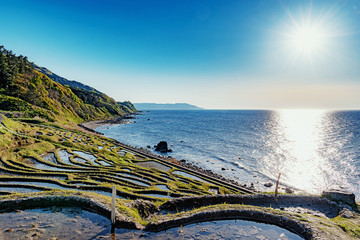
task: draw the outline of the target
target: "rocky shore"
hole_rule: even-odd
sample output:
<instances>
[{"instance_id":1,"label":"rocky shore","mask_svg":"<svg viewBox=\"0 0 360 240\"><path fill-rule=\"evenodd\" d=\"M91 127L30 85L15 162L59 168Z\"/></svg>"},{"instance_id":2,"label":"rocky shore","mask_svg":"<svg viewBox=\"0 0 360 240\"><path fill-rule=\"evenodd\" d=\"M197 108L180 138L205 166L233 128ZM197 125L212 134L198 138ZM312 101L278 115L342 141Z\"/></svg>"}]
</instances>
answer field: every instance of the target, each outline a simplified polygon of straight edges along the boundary
<instances>
[{"instance_id":1,"label":"rocky shore","mask_svg":"<svg viewBox=\"0 0 360 240\"><path fill-rule=\"evenodd\" d=\"M268 182L262 184L264 187L261 189L257 189L253 183L247 184L242 184L232 179L229 179L220 174L208 169L206 169L196 165L185 159L180 160L170 156L165 156L151 152L148 148L142 147L138 147L127 144L114 139L113 139L116 143L131 150L142 154L150 158L159 159L170 162L183 167L200 173L219 180L225 182L244 188L248 189L251 191L256 192L265 191L266 189L270 189L273 185L272 183ZM107 125L118 124L127 124L129 119L135 119L137 115L142 113L140 112L132 114L107 120L102 120L87 122L80 124L80 126L87 130L97 134L104 135L94 129ZM295 193L293 192L303 193L300 189L293 189L280 183L279 188L280 192L289 193Z\"/></svg>"},{"instance_id":2,"label":"rocky shore","mask_svg":"<svg viewBox=\"0 0 360 240\"><path fill-rule=\"evenodd\" d=\"M153 153L146 148L142 147L137 147L127 144L120 142L116 139L112 139L119 145L131 150L132 151L140 153L150 158L159 159L166 161L199 173L206 175L219 181L226 182L230 184L235 185L242 188L245 188L251 191L256 192L253 182L249 187L247 184L242 184L232 179L226 179L223 175L219 174L207 169L197 166L192 163L185 160L186 159L179 160L170 156L165 156ZM126 116L108 120L104 120L94 121L83 123L79 125L88 131L91 131L95 133L103 135L102 133L96 131L95 129L102 126L114 124L125 124L127 119L134 119L134 114Z\"/></svg>"},{"instance_id":3,"label":"rocky shore","mask_svg":"<svg viewBox=\"0 0 360 240\"><path fill-rule=\"evenodd\" d=\"M99 134L104 135L94 130L97 128L106 125L119 124L123 124L127 123L129 119L134 119L135 117L133 116L140 113L135 113L133 114L129 114L119 117L109 119L92 121L79 124L79 125L88 131L95 132Z\"/></svg>"}]
</instances>

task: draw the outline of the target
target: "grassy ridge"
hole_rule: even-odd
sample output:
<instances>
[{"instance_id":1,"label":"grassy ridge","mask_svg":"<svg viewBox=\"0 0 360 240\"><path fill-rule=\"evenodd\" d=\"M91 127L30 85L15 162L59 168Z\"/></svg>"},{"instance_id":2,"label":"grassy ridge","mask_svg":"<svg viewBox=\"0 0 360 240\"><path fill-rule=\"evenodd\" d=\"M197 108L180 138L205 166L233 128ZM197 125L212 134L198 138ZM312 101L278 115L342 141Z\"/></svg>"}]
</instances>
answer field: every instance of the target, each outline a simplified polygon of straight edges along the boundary
<instances>
[{"instance_id":1,"label":"grassy ridge","mask_svg":"<svg viewBox=\"0 0 360 240\"><path fill-rule=\"evenodd\" d=\"M0 46L0 110L7 111L16 111L21 112L21 117L30 118L39 117L47 120L51 122L58 122L64 124L79 123L85 121L108 118L115 116L122 116L128 113L132 113L135 109L129 101L124 105L116 103L112 98L102 93L63 85L54 81L44 74L35 70L32 63L28 61L26 57L16 55Z\"/></svg>"}]
</instances>

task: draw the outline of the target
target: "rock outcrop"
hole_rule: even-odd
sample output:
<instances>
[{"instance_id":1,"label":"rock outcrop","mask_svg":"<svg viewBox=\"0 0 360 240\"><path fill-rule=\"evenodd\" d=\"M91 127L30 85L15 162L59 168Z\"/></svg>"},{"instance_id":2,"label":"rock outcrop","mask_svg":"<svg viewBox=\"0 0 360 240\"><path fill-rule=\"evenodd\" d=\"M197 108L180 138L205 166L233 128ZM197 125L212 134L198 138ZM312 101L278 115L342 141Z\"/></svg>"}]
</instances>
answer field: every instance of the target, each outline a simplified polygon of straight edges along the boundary
<instances>
[{"instance_id":1,"label":"rock outcrop","mask_svg":"<svg viewBox=\"0 0 360 240\"><path fill-rule=\"evenodd\" d=\"M171 149L168 149L168 145L166 141L160 141L155 147L155 151L159 151L163 153L169 152L173 152L172 151Z\"/></svg>"}]
</instances>

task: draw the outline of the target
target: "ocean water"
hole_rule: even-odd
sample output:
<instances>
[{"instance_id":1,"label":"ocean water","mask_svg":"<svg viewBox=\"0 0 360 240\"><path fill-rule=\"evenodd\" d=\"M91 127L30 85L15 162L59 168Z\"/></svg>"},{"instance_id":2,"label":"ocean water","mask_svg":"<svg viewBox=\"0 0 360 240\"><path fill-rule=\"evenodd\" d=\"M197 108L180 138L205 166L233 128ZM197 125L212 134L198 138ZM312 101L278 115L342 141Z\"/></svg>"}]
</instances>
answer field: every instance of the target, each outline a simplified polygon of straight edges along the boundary
<instances>
[{"instance_id":1,"label":"ocean water","mask_svg":"<svg viewBox=\"0 0 360 240\"><path fill-rule=\"evenodd\" d=\"M112 138L137 147L145 147L149 144L152 148L160 141L167 141L173 152L166 154L179 159L185 159L194 164L221 174L228 178L248 185L252 183L260 190L266 189L263 183L270 182L274 183L281 172L281 185L310 193L320 193L326 189L335 188L354 192L358 201L360 200L360 111L287 110L275 111L247 110L215 110L193 111L158 111L143 112L128 124L105 126L96 129ZM272 187L266 190L274 190Z\"/></svg>"}]
</instances>

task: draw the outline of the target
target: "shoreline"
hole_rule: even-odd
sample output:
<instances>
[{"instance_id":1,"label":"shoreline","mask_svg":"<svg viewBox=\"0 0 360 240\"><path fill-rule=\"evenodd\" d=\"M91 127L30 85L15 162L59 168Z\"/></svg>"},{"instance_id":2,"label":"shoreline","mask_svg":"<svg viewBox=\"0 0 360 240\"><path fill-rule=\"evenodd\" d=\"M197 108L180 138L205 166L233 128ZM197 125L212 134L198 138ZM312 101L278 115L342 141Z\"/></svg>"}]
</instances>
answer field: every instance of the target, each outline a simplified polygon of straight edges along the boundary
<instances>
[{"instance_id":1,"label":"shoreline","mask_svg":"<svg viewBox=\"0 0 360 240\"><path fill-rule=\"evenodd\" d=\"M251 176L247 179L243 177L235 179L231 179L232 175L226 171L220 171L220 169L216 169L206 163L202 163L196 159L196 153L193 154L193 159L189 160L185 156L183 160L181 145L175 154L179 154L175 157L161 154L158 152L154 152L152 147L146 149L145 144L152 145L148 142L140 141L132 141L136 146L119 141L109 136L106 136L120 143L124 146L138 151L144 154L149 155L153 158L161 158L162 160L175 162L177 164L182 166L218 179L224 181L243 187L256 192L265 192L274 191L277 179L271 176L261 172L255 176L253 176L258 178L251 178ZM279 187L279 193L315 194L320 194L322 190L333 189L352 191L346 188L341 188L334 186L320 188L313 191L310 189L301 189L291 183L286 183L285 177L283 183L281 178L280 180ZM105 128L109 128L111 126L119 124L124 124L128 123L125 117L120 117L111 120L88 122L84 123L85 125L89 124L93 128L92 131L102 135L104 134L95 130L97 127L106 126L103 128L105 135L106 133ZM152 142L158 142L162 140L165 135L162 133L152 138ZM146 115L138 118L147 118L146 112L138 112L134 114L130 114L132 120L137 115ZM136 132L137 127L130 127ZM202 155L197 153L199 157ZM231 170L229 168L224 170ZM226 174L230 177L228 179ZM258 168L254 170L260 170Z\"/></svg>"},{"instance_id":2,"label":"shoreline","mask_svg":"<svg viewBox=\"0 0 360 240\"><path fill-rule=\"evenodd\" d=\"M127 123L126 119L134 119L133 115L136 115L140 113L138 112L136 113L130 114L126 114L126 115L109 119L102 120L98 120L86 122L79 124L79 126L84 128L89 131L97 133L103 135L102 133L95 131L96 128L107 125L119 124L123 124Z\"/></svg>"},{"instance_id":3,"label":"shoreline","mask_svg":"<svg viewBox=\"0 0 360 240\"><path fill-rule=\"evenodd\" d=\"M135 119L135 115L139 115L144 111L139 111L134 113L123 116L110 119L85 122L78 125L88 131L105 136L113 140L118 144L133 151L140 153L151 158L173 163L177 166L180 166L186 169L188 169L197 173L203 174L209 177L217 179L218 181L225 182L250 191L254 193L267 192L271 191L275 186L276 180L265 181L262 183L257 183L260 185L256 187L252 181L249 185L234 180L226 178L224 175L217 173L209 169L197 166L186 159L177 159L171 156L165 156L151 152L147 148L143 147L138 147L125 143L119 141L103 134L103 133L96 131L95 129L103 126L110 125L127 124L129 119ZM284 184L280 181L278 189L279 193L288 193L309 194L305 191L295 187ZM269 184L271 184L269 188Z\"/></svg>"},{"instance_id":4,"label":"shoreline","mask_svg":"<svg viewBox=\"0 0 360 240\"><path fill-rule=\"evenodd\" d=\"M245 190L245 192L254 193L261 192L255 188L253 182L250 187L246 184L242 184L232 179L228 179L222 175L214 172L210 170L199 167L183 159L179 160L173 157L169 156L166 157L158 154L155 154L147 149L142 147L137 147L124 143L112 138L105 135L95 130L97 128L102 126L120 124L125 124L127 123L126 119L135 119L134 115L137 115L141 113L141 111L132 114L128 114L124 116L106 120L101 120L85 122L78 125L88 131L105 136L111 139L121 146L130 150L144 155L150 158L156 159L162 161L164 161L168 164L173 164L177 167L180 167L191 172L195 172L196 174L203 175L206 177L215 179L220 182L231 185L241 190Z\"/></svg>"}]
</instances>

